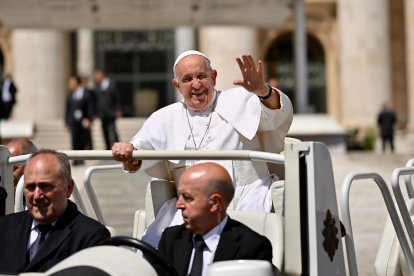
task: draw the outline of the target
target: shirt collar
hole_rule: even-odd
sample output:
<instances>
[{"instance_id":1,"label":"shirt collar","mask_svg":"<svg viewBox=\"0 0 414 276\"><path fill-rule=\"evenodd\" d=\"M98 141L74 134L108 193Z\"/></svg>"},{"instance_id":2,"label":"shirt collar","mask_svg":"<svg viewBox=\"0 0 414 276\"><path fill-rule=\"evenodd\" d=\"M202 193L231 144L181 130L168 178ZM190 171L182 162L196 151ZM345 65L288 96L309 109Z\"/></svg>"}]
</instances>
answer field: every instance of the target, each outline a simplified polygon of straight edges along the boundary
<instances>
[{"instance_id":1,"label":"shirt collar","mask_svg":"<svg viewBox=\"0 0 414 276\"><path fill-rule=\"evenodd\" d=\"M215 227L203 236L204 241L207 247L208 251L213 252L214 252L217 247L218 244L220 239L220 236L228 220L228 216L226 215L224 219Z\"/></svg>"},{"instance_id":2,"label":"shirt collar","mask_svg":"<svg viewBox=\"0 0 414 276\"><path fill-rule=\"evenodd\" d=\"M31 230L33 230L39 223L35 220L33 218L32 223ZM55 225L57 221L56 219L54 222L53 220L52 224L51 222L52 226L56 226Z\"/></svg>"},{"instance_id":3,"label":"shirt collar","mask_svg":"<svg viewBox=\"0 0 414 276\"><path fill-rule=\"evenodd\" d=\"M104 78L106 79L103 79L100 85L103 90L104 90L108 89L109 85L110 82L108 78Z\"/></svg>"}]
</instances>

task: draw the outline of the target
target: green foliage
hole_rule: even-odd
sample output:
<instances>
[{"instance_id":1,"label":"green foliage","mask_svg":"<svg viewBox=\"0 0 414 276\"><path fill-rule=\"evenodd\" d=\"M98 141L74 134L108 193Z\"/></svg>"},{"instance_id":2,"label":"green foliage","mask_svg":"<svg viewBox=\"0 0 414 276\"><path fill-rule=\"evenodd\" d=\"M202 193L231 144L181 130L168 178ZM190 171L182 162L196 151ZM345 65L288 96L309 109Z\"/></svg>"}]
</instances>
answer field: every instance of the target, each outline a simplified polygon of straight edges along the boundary
<instances>
[{"instance_id":1,"label":"green foliage","mask_svg":"<svg viewBox=\"0 0 414 276\"><path fill-rule=\"evenodd\" d=\"M368 129L365 133L364 135L363 142L363 150L370 151L374 150L375 148L375 144L377 135L376 130L372 129Z\"/></svg>"}]
</instances>

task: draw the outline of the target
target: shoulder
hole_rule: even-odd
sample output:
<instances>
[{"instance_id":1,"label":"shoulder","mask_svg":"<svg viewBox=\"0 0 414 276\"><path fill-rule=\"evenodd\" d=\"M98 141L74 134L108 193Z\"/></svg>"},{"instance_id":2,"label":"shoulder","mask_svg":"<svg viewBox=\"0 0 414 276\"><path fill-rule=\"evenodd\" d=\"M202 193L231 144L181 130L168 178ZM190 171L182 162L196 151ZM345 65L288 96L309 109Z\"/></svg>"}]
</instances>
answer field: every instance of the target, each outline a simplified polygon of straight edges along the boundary
<instances>
[{"instance_id":1,"label":"shoulder","mask_svg":"<svg viewBox=\"0 0 414 276\"><path fill-rule=\"evenodd\" d=\"M29 219L30 217L30 216L27 210L22 212L12 213L5 216L0 216L0 225L10 225L18 223L25 219Z\"/></svg>"},{"instance_id":2,"label":"shoulder","mask_svg":"<svg viewBox=\"0 0 414 276\"><path fill-rule=\"evenodd\" d=\"M69 199L67 209L60 219L59 218L58 224L63 224L63 225L67 223L72 224L72 226L90 232L98 231L102 229L106 229L106 227L98 221L83 214L78 211L76 204L72 202Z\"/></svg>"},{"instance_id":3,"label":"shoulder","mask_svg":"<svg viewBox=\"0 0 414 276\"><path fill-rule=\"evenodd\" d=\"M5 216L1 216L0 219L0 232L2 237L4 233L8 232L12 232L16 230L17 229L21 229L22 225L31 222L31 217L27 210L22 212L12 213Z\"/></svg>"},{"instance_id":4,"label":"shoulder","mask_svg":"<svg viewBox=\"0 0 414 276\"><path fill-rule=\"evenodd\" d=\"M183 102L179 101L181 102L176 102L174 103L161 108L154 112L153 115L166 114L164 113L176 112L176 111L184 108Z\"/></svg>"},{"instance_id":5,"label":"shoulder","mask_svg":"<svg viewBox=\"0 0 414 276\"><path fill-rule=\"evenodd\" d=\"M269 241L270 244L270 242L265 236L261 235L246 225L236 220L229 218L229 219L223 231L224 232L232 232L239 233L242 238L251 239L249 240L256 241Z\"/></svg>"},{"instance_id":6,"label":"shoulder","mask_svg":"<svg viewBox=\"0 0 414 276\"><path fill-rule=\"evenodd\" d=\"M164 230L162 235L166 237L178 237L183 235L186 230L184 226L185 225L178 225L176 226L168 227Z\"/></svg>"},{"instance_id":7,"label":"shoulder","mask_svg":"<svg viewBox=\"0 0 414 276\"><path fill-rule=\"evenodd\" d=\"M168 118L174 118L177 114L177 112L182 111L184 110L184 106L182 102L177 102L172 104L171 104L164 107L154 112L148 117L147 121L156 120L163 118L163 119Z\"/></svg>"}]
</instances>

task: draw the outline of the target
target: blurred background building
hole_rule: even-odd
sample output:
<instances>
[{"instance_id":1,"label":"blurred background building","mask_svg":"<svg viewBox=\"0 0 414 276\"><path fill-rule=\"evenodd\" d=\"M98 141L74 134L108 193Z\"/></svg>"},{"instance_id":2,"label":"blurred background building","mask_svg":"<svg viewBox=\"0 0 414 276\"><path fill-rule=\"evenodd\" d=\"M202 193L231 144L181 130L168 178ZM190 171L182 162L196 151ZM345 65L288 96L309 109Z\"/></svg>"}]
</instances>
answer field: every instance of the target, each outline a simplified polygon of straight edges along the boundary
<instances>
[{"instance_id":1,"label":"blurred background building","mask_svg":"<svg viewBox=\"0 0 414 276\"><path fill-rule=\"evenodd\" d=\"M295 19L294 14L294 0L253 1L249 0L237 0L196 1L184 0L171 1L153 0L144 1L62 0L56 1L46 0L18 1L0 0L0 71L11 74L19 88L18 98L13 117L38 121L53 118L63 118L67 78L71 73L89 76L92 83L92 73L97 68L103 69L117 83L121 90L125 117L145 117L155 110L175 101L177 96L171 83L173 62L177 54L183 50L196 48L210 56L214 66L218 71L218 88L231 88L233 80L241 77L234 57L248 52L265 61L267 77L276 77L279 88L286 92L296 105L295 86L294 40ZM377 113L385 101L396 110L400 128L412 129L414 121L414 83L411 77L414 70L414 17L408 15L414 11L414 2L409 0L306 0L306 30L308 73L306 113L327 115L339 122L345 129L375 127Z\"/></svg>"}]
</instances>

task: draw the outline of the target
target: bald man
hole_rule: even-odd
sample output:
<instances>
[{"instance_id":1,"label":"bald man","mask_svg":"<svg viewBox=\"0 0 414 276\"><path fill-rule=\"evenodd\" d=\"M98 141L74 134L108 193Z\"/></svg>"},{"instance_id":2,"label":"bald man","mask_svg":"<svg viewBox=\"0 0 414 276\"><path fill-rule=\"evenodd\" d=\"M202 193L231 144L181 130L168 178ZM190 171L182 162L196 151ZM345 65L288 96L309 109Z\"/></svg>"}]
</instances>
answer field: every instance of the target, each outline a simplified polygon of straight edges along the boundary
<instances>
[{"instance_id":1,"label":"bald man","mask_svg":"<svg viewBox=\"0 0 414 276\"><path fill-rule=\"evenodd\" d=\"M33 142L27 139L15 139L6 144L11 156L16 156L34 153L38 151L37 147L35 146ZM13 172L14 190L16 190L16 187L19 181L23 174L25 165L24 163L20 163L13 166Z\"/></svg>"},{"instance_id":2,"label":"bald man","mask_svg":"<svg viewBox=\"0 0 414 276\"><path fill-rule=\"evenodd\" d=\"M173 261L180 275L187 275L191 272L195 257L194 240L196 236L201 236L205 244L203 251L202 274L196 275L206 275L208 266L217 261L245 259L268 260L271 264L272 256L272 247L270 241L265 237L260 235L241 223L227 216L226 211L234 195L234 186L230 176L225 168L215 163L208 162L194 165L188 169L181 175L178 188L179 196L175 206L182 212L184 224L167 228L163 231L158 250Z\"/></svg>"}]
</instances>

